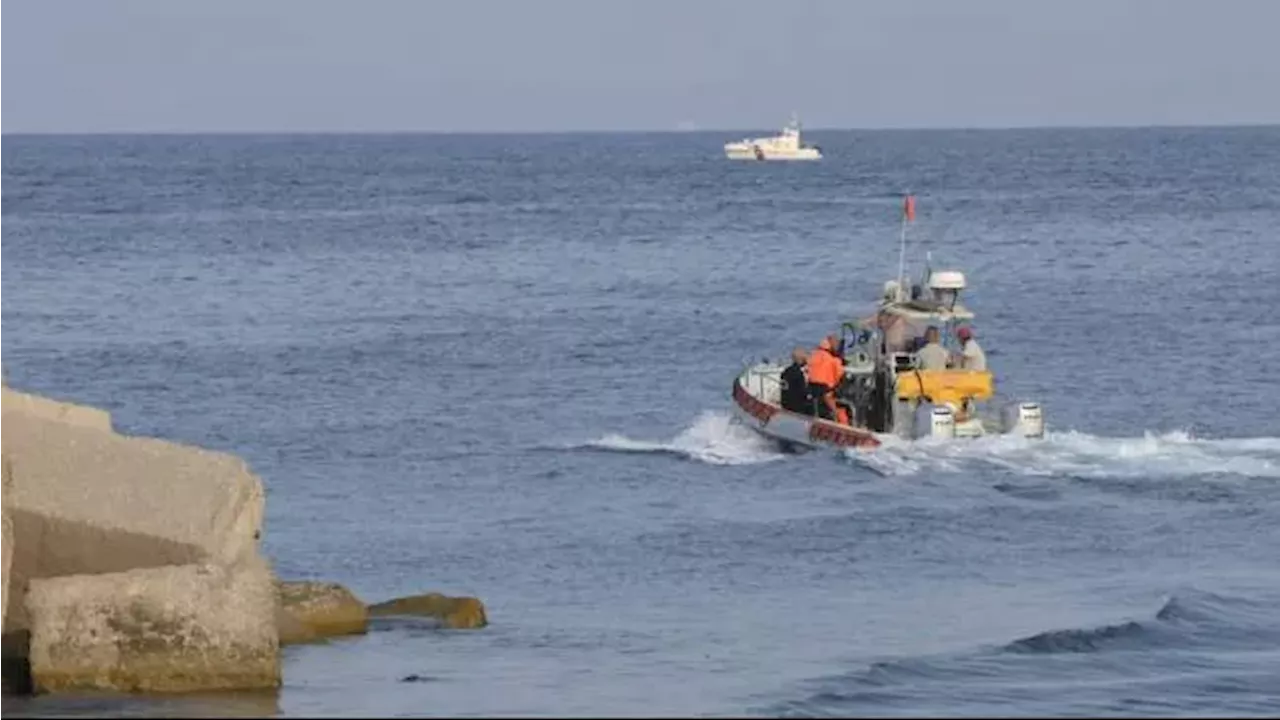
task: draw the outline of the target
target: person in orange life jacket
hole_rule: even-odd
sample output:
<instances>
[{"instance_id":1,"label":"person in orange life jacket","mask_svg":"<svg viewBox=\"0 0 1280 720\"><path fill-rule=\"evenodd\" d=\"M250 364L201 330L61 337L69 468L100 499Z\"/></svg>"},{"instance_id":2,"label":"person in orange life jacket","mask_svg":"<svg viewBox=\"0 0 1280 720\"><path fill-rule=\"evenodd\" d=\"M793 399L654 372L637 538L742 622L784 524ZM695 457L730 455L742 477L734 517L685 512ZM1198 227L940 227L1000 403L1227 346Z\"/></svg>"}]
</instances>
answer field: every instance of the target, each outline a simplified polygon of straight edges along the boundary
<instances>
[{"instance_id":1,"label":"person in orange life jacket","mask_svg":"<svg viewBox=\"0 0 1280 720\"><path fill-rule=\"evenodd\" d=\"M843 424L849 424L849 417L845 408L838 406L835 400L835 391L843 376L843 361L838 352L839 339L832 335L828 335L821 342L816 350L809 357L809 382L810 390L815 402L817 415L823 419L834 420Z\"/></svg>"}]
</instances>

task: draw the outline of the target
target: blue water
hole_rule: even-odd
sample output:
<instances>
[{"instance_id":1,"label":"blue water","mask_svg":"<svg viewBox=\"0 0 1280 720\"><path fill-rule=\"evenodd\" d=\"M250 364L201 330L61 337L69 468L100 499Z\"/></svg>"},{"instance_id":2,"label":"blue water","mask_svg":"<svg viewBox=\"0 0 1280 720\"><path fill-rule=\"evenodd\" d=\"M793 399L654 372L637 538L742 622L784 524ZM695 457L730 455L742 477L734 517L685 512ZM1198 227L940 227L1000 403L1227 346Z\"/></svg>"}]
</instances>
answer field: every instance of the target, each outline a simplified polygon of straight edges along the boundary
<instances>
[{"instance_id":1,"label":"blue water","mask_svg":"<svg viewBox=\"0 0 1280 720\"><path fill-rule=\"evenodd\" d=\"M366 637L287 650L279 695L160 701L48 697L7 703L23 714L223 712L298 715L1273 715L1280 706L1280 128L810 133L828 156L817 164L731 163L720 158L721 135L3 137L4 367L13 386L109 408L119 429L237 452L263 477L269 499L264 545L282 577L338 580L369 601L429 590L481 596L493 623L479 632L379 624ZM966 271L979 334L1003 392L1043 402L1051 431L1044 442L997 438L945 447L892 443L872 452L785 454L730 420L729 382L745 362L809 343L868 305L896 272L900 192L918 195L910 258Z\"/></svg>"}]
</instances>

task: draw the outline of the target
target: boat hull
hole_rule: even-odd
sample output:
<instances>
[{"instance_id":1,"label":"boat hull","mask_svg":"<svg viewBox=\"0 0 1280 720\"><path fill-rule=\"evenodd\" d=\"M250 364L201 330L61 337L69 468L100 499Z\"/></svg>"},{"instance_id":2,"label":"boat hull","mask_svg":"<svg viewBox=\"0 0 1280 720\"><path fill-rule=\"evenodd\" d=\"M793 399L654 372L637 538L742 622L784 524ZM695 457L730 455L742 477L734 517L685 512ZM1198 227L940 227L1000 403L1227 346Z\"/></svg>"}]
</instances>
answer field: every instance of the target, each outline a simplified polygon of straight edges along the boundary
<instances>
[{"instance_id":1,"label":"boat hull","mask_svg":"<svg viewBox=\"0 0 1280 720\"><path fill-rule=\"evenodd\" d=\"M1028 438L1044 438L1043 414L1037 403L1022 403L1006 407L1013 414L1007 417L986 417L976 413L966 418L957 418L953 409L944 405L895 401L893 427L883 435L865 427L853 427L783 409L780 405L782 366L766 362L746 368L734 381L732 391L736 416L747 426L787 447L818 448L874 448L881 445L884 437L890 436L909 441L928 437L937 440L962 440L994 435L1018 435Z\"/></svg>"},{"instance_id":2,"label":"boat hull","mask_svg":"<svg viewBox=\"0 0 1280 720\"><path fill-rule=\"evenodd\" d=\"M799 161L818 160L822 159L822 153L815 148L801 148L797 150L783 150L771 149L763 146L759 148L759 153L753 146L725 146L725 154L728 159L758 161Z\"/></svg>"},{"instance_id":3,"label":"boat hull","mask_svg":"<svg viewBox=\"0 0 1280 720\"><path fill-rule=\"evenodd\" d=\"M882 442L873 432L863 429L850 427L815 417L791 412L748 391L744 384L745 376L740 376L734 381L732 394L737 416L746 424L763 435L792 447L797 446L809 448L875 448Z\"/></svg>"}]
</instances>

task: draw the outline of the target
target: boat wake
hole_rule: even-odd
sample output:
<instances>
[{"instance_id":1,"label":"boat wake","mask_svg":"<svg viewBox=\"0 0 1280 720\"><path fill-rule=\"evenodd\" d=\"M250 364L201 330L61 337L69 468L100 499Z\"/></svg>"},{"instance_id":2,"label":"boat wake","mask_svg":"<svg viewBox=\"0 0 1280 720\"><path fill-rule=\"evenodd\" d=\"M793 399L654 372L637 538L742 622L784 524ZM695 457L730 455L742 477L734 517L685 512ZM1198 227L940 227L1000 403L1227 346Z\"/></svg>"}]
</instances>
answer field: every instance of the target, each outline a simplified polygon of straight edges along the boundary
<instances>
[{"instance_id":1,"label":"boat wake","mask_svg":"<svg viewBox=\"0 0 1280 720\"><path fill-rule=\"evenodd\" d=\"M927 472L958 472L994 468L1025 476L1067 476L1088 479L1225 475L1280 479L1280 438L1202 439L1185 432L1145 433L1143 437L1109 438L1071 431L1046 434L1044 439L1034 440L1013 436L994 436L965 441L938 442L927 439L908 442L885 436L883 446L870 450L849 450L844 454L855 462L882 475L912 475Z\"/></svg>"},{"instance_id":2,"label":"boat wake","mask_svg":"<svg viewBox=\"0 0 1280 720\"><path fill-rule=\"evenodd\" d=\"M945 472L960 473L994 469L1025 477L1071 477L1085 479L1226 476L1280 479L1280 438L1200 439L1186 432L1146 433L1140 437L1103 437L1075 431L1049 432L1044 439L1032 440L1007 434L963 441L901 440L892 436L881 436L883 445L874 449L848 449L843 455L862 467L885 476L907 476ZM636 439L615 433L574 447L620 453L663 454L713 465L742 465L776 461L789 455L776 443L734 420L728 412L705 411L688 427L669 440Z\"/></svg>"},{"instance_id":3,"label":"boat wake","mask_svg":"<svg viewBox=\"0 0 1280 720\"><path fill-rule=\"evenodd\" d=\"M711 465L739 465L761 463L780 459L786 456L775 443L734 421L730 413L708 411L702 413L691 425L675 437L666 441L635 440L618 434L611 434L579 447L622 453L666 454Z\"/></svg>"}]
</instances>

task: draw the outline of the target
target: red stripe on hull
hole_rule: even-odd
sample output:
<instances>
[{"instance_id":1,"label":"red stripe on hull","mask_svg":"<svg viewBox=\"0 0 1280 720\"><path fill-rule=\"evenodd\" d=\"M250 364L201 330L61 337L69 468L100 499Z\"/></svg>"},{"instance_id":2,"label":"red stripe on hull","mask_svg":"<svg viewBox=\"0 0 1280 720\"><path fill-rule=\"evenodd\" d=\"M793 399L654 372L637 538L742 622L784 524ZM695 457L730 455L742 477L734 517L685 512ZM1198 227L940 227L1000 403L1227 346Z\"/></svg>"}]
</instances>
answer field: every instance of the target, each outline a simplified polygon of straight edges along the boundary
<instances>
[{"instance_id":1,"label":"red stripe on hull","mask_svg":"<svg viewBox=\"0 0 1280 720\"><path fill-rule=\"evenodd\" d=\"M872 433L819 420L815 420L811 422L808 435L811 441L825 443L845 447L878 447L881 443Z\"/></svg>"},{"instance_id":2,"label":"red stripe on hull","mask_svg":"<svg viewBox=\"0 0 1280 720\"><path fill-rule=\"evenodd\" d=\"M766 422L777 413L779 409L759 400L746 391L735 379L733 391L733 398L744 411L761 422Z\"/></svg>"},{"instance_id":3,"label":"red stripe on hull","mask_svg":"<svg viewBox=\"0 0 1280 720\"><path fill-rule=\"evenodd\" d=\"M873 448L881 444L874 434L868 431L852 428L801 415L809 425L808 438L813 442L843 447L856 447ZM766 423L782 410L758 399L745 390L741 383L735 380L733 390L733 397L738 406L749 415L762 423Z\"/></svg>"}]
</instances>

